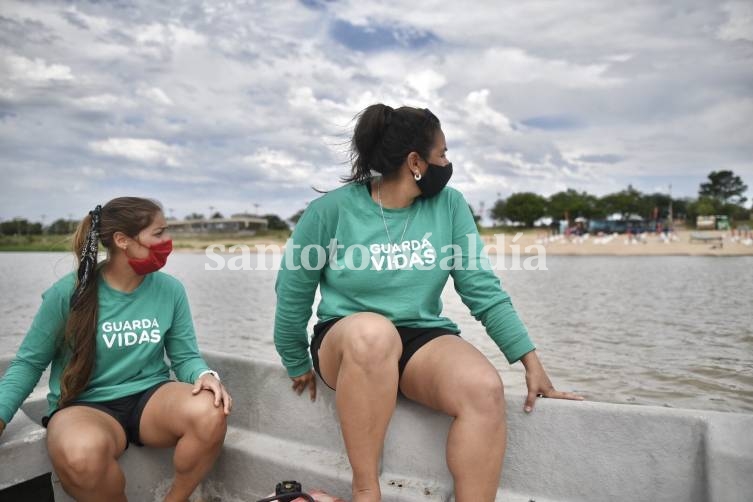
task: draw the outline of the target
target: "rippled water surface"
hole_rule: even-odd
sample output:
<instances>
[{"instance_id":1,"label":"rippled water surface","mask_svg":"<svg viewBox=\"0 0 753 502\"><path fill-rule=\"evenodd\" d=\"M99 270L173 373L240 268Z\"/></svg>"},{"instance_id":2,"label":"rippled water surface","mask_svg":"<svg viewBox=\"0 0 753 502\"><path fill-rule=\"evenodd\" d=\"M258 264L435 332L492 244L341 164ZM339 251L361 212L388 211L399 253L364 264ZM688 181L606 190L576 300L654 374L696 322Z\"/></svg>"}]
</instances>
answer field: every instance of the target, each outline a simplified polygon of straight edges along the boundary
<instances>
[{"instance_id":1,"label":"rippled water surface","mask_svg":"<svg viewBox=\"0 0 753 502\"><path fill-rule=\"evenodd\" d=\"M556 388L583 393L589 400L730 411L753 412L753 257L718 258L708 257L577 257L551 256L546 259L547 271L499 271L499 275L527 326ZM175 253L165 270L182 280L188 290L201 348L231 353L264 360L279 361L272 342L275 271L204 271L205 263L213 265L203 254ZM3 327L0 333L0 355L15 352L40 302L40 295L52 282L72 269L72 256L60 253L1 253L0 258L0 317ZM524 390L521 364L510 366L449 285L443 296L446 314L459 324L465 338L479 347L502 372L509 392L518 393Z\"/></svg>"}]
</instances>

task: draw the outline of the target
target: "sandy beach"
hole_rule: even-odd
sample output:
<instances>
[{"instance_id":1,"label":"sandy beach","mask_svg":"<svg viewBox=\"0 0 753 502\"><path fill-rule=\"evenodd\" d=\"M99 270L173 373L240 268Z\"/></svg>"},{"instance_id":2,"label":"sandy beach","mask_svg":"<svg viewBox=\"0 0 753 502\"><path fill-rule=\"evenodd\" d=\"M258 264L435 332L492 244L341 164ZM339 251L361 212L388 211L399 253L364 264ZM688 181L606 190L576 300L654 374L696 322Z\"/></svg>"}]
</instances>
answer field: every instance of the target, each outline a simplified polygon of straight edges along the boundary
<instances>
[{"instance_id":1,"label":"sandy beach","mask_svg":"<svg viewBox=\"0 0 753 502\"><path fill-rule=\"evenodd\" d=\"M482 234L482 238L490 254L498 253L528 255L540 254L544 249L547 255L616 256L753 256L753 235L738 238L727 232L700 232L704 237L720 237L720 241L691 241L691 234L699 234L694 231L680 230L668 239L655 234L647 234L641 239L630 239L625 235L595 236L589 235L579 236L551 236L545 231L527 230L519 233ZM244 245L249 247L251 251L258 251L263 246L284 246L285 241L276 237L219 235L217 236L174 236L176 251L191 252L203 252L212 244L225 245L225 250L215 249L217 253L228 252L232 245Z\"/></svg>"},{"instance_id":2,"label":"sandy beach","mask_svg":"<svg viewBox=\"0 0 753 502\"><path fill-rule=\"evenodd\" d=\"M753 236L740 238L734 237L728 232L701 232L681 230L677 232L670 238L654 234L646 234L641 238L630 238L625 234L600 236L587 235L581 236L550 236L544 232L527 231L515 240L516 234L504 234L504 251L506 255L516 251L522 255L539 253L534 246L543 246L548 255L618 256L738 256L753 255ZM721 240L691 241L691 234L701 234L705 237L715 237ZM493 235L484 235L482 240L491 247L499 238ZM493 248L487 248L491 253Z\"/></svg>"}]
</instances>

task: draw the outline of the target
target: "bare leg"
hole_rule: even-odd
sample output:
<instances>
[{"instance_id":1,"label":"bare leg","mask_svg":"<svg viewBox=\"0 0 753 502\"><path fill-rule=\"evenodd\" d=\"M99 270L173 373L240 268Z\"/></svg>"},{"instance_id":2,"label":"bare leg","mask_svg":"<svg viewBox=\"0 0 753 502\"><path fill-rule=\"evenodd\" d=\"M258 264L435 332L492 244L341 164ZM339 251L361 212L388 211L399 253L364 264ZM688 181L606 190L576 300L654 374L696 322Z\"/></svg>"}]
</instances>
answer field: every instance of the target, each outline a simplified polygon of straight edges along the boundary
<instances>
[{"instance_id":1,"label":"bare leg","mask_svg":"<svg viewBox=\"0 0 753 502\"><path fill-rule=\"evenodd\" d=\"M488 360L473 346L456 336L449 335L434 339L419 350L408 362L400 383L401 391L409 398L455 417L450 429L447 442L447 464L453 476L455 487L455 501L460 502L494 502L499 483L506 445L506 425L503 386L498 373Z\"/></svg>"},{"instance_id":2,"label":"bare leg","mask_svg":"<svg viewBox=\"0 0 753 502\"><path fill-rule=\"evenodd\" d=\"M48 451L53 465L63 488L70 496L80 502L125 502L125 478L117 460L125 449L126 441L125 432L122 427L114 418L102 411L87 406L71 406L57 412L51 419L48 425L47 436Z\"/></svg>"},{"instance_id":3,"label":"bare leg","mask_svg":"<svg viewBox=\"0 0 753 502\"><path fill-rule=\"evenodd\" d=\"M185 502L213 466L221 450L227 426L222 407L214 407L212 392L203 391L197 395L192 395L192 386L185 383L172 382L160 387L149 400L142 415L140 426L140 441L148 446L163 447L175 446L174 458L175 478L165 500L169 502Z\"/></svg>"},{"instance_id":4,"label":"bare leg","mask_svg":"<svg viewBox=\"0 0 753 502\"><path fill-rule=\"evenodd\" d=\"M400 338L393 324L383 316L371 313L358 313L345 318L337 322L326 335L319 350L320 370L325 381L331 386L336 388L336 404L341 424L345 445L353 472L352 489L352 502L365 502L378 501L382 498L379 486L379 462L389 421L396 405L398 382L398 362L402 349Z\"/></svg>"}]
</instances>

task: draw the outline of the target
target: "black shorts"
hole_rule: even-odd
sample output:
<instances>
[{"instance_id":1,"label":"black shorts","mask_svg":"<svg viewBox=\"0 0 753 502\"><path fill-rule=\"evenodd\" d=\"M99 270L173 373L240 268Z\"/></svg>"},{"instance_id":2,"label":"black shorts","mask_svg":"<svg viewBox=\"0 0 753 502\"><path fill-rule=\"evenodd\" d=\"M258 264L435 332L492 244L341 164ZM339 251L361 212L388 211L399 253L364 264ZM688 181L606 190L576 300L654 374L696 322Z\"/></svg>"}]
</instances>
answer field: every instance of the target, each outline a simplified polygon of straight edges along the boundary
<instances>
[{"instance_id":1,"label":"black shorts","mask_svg":"<svg viewBox=\"0 0 753 502\"><path fill-rule=\"evenodd\" d=\"M97 409L106 413L116 419L123 428L125 432L127 441L126 448L128 447L128 443L133 443L139 446L143 446L140 440L139 433L140 420L144 409L151 396L163 385L171 382L171 380L166 380L155 385L143 391L127 396L108 401L100 402L74 401L66 407L77 406L85 406ZM42 417L42 425L46 427L54 414L61 410L57 409L51 415Z\"/></svg>"},{"instance_id":2,"label":"black shorts","mask_svg":"<svg viewBox=\"0 0 753 502\"><path fill-rule=\"evenodd\" d=\"M442 328L413 328L396 326L402 342L403 350L398 362L399 375L402 376L405 367L410 358L423 346L430 341L444 335L452 335L459 336L459 334ZM310 344L310 350L315 371L321 376L319 365L318 351L326 334L333 325L343 317L339 317L318 323L313 327L314 335Z\"/></svg>"}]
</instances>

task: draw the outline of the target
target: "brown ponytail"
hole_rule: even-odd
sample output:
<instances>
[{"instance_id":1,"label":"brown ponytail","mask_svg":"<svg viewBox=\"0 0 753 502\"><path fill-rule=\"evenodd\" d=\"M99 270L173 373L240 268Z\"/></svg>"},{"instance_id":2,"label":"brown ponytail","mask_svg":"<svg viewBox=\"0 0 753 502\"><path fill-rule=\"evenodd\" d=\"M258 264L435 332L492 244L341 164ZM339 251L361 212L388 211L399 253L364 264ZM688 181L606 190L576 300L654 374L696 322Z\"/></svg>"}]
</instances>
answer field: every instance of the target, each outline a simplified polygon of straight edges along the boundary
<instances>
[{"instance_id":1,"label":"brown ponytail","mask_svg":"<svg viewBox=\"0 0 753 502\"><path fill-rule=\"evenodd\" d=\"M422 158L427 159L435 140L436 133L441 127L439 119L427 109L422 109L405 106L395 109L383 104L373 104L359 113L351 142L350 158L352 166L351 175L343 178L343 182L366 182L371 176L371 171L375 171L387 177L396 172L411 152L417 152Z\"/></svg>"},{"instance_id":2,"label":"brown ponytail","mask_svg":"<svg viewBox=\"0 0 753 502\"><path fill-rule=\"evenodd\" d=\"M78 272L75 289L70 301L70 312L65 329L64 342L66 347L70 352L70 358L61 377L61 394L59 406L63 407L71 403L87 386L94 368L99 305L98 300L98 285L97 252L99 240L111 253L113 249L113 234L119 231L131 237L136 237L142 230L150 225L161 208L157 202L147 199L132 197L120 197L112 200L100 209L99 206L82 220L73 236L73 251L77 258Z\"/></svg>"}]
</instances>

